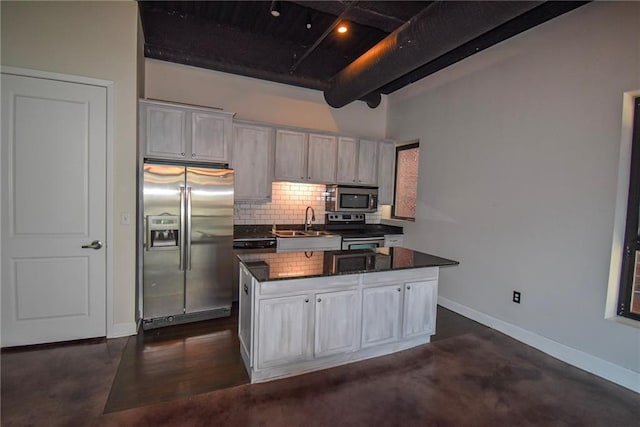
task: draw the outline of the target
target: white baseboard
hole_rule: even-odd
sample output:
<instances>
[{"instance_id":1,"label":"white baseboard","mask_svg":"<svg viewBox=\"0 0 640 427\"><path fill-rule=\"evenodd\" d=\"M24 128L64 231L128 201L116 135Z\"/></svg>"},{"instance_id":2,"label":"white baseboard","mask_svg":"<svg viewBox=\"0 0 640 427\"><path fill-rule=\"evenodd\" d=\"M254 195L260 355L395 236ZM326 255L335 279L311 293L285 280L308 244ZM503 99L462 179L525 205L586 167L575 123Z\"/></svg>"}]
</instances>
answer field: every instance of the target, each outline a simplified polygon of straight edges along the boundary
<instances>
[{"instance_id":1,"label":"white baseboard","mask_svg":"<svg viewBox=\"0 0 640 427\"><path fill-rule=\"evenodd\" d=\"M438 304L450 310L505 334L515 339L539 350L553 357L631 390L640 393L640 373L633 371L583 352L506 322L485 314L443 297L438 296Z\"/></svg>"},{"instance_id":2,"label":"white baseboard","mask_svg":"<svg viewBox=\"0 0 640 427\"><path fill-rule=\"evenodd\" d=\"M107 334L107 338L116 338L134 335L138 334L137 333L136 322L128 322L126 323L116 323L112 325L109 329Z\"/></svg>"}]
</instances>

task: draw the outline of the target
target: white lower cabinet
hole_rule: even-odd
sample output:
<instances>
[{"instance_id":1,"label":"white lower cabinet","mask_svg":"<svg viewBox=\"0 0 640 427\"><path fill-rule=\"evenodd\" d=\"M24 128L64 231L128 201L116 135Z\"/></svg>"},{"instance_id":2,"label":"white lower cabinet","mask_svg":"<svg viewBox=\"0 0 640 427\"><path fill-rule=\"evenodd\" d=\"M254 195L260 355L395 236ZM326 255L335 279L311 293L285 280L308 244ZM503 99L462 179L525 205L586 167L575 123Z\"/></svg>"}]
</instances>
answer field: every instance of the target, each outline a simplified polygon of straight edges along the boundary
<instances>
[{"instance_id":1,"label":"white lower cabinet","mask_svg":"<svg viewBox=\"0 0 640 427\"><path fill-rule=\"evenodd\" d=\"M400 330L402 318L402 296L403 284L392 284L390 285L372 287L363 289L362 318L362 346L363 348L397 341L400 337Z\"/></svg>"},{"instance_id":2,"label":"white lower cabinet","mask_svg":"<svg viewBox=\"0 0 640 427\"><path fill-rule=\"evenodd\" d=\"M435 333L436 312L437 298L437 280L429 280L405 283L404 303L403 338L409 338L422 335L431 335Z\"/></svg>"},{"instance_id":3,"label":"white lower cabinet","mask_svg":"<svg viewBox=\"0 0 640 427\"><path fill-rule=\"evenodd\" d=\"M258 368L264 368L285 365L306 360L312 356L312 333L311 324L313 303L311 303L312 296L308 295L295 296L260 300L259 305L259 325L265 326L259 328L258 337L257 362Z\"/></svg>"},{"instance_id":4,"label":"white lower cabinet","mask_svg":"<svg viewBox=\"0 0 640 427\"><path fill-rule=\"evenodd\" d=\"M358 339L357 328L359 317L358 290L347 290L347 291L320 293L315 295L315 328L314 357L321 357L339 353L352 352L358 347Z\"/></svg>"},{"instance_id":5,"label":"white lower cabinet","mask_svg":"<svg viewBox=\"0 0 640 427\"><path fill-rule=\"evenodd\" d=\"M264 299L260 301L259 313L260 325L269 325L260 329L258 343L258 368L264 368L285 365L314 358L356 350L358 343L357 325L359 317L357 289L348 291L328 292L289 297Z\"/></svg>"},{"instance_id":6,"label":"white lower cabinet","mask_svg":"<svg viewBox=\"0 0 640 427\"><path fill-rule=\"evenodd\" d=\"M363 289L362 319L362 348L394 342L400 339L407 339L427 335L433 335L435 331L437 296L437 280L421 281L389 284L382 286L370 287Z\"/></svg>"},{"instance_id":7,"label":"white lower cabinet","mask_svg":"<svg viewBox=\"0 0 640 427\"><path fill-rule=\"evenodd\" d=\"M259 282L245 266L241 264L239 331L242 357L253 383L326 368L395 352L429 342L435 328L438 274L438 267L399 271ZM248 311L251 319L248 325Z\"/></svg>"}]
</instances>

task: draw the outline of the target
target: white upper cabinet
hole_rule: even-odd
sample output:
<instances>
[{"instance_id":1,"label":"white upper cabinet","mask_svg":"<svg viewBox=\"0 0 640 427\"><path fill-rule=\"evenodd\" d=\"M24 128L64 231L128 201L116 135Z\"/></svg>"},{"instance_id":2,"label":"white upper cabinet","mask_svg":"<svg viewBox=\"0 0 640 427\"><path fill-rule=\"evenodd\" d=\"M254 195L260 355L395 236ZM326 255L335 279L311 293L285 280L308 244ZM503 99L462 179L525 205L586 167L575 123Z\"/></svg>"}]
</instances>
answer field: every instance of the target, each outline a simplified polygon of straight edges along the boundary
<instances>
[{"instance_id":1,"label":"white upper cabinet","mask_svg":"<svg viewBox=\"0 0 640 427\"><path fill-rule=\"evenodd\" d=\"M212 113L196 112L192 112L192 136L191 159L206 160L214 162L228 162L230 158L229 151L232 130L231 132L232 123L231 116Z\"/></svg>"},{"instance_id":2,"label":"white upper cabinet","mask_svg":"<svg viewBox=\"0 0 640 427\"><path fill-rule=\"evenodd\" d=\"M236 122L233 126L233 153L232 166L235 171L235 200L239 201L246 200L267 200L271 198L273 153L272 136L273 131L271 127Z\"/></svg>"},{"instance_id":3,"label":"white upper cabinet","mask_svg":"<svg viewBox=\"0 0 640 427\"><path fill-rule=\"evenodd\" d=\"M378 147L379 141L361 140L359 141L358 162L358 184L365 185L377 185L377 165Z\"/></svg>"},{"instance_id":4,"label":"white upper cabinet","mask_svg":"<svg viewBox=\"0 0 640 427\"><path fill-rule=\"evenodd\" d=\"M282 181L308 182L315 183L334 183L336 178L337 140L335 136L291 130L280 129L276 130L275 152L275 166L274 179Z\"/></svg>"},{"instance_id":5,"label":"white upper cabinet","mask_svg":"<svg viewBox=\"0 0 640 427\"><path fill-rule=\"evenodd\" d=\"M377 165L378 145L378 141L361 140L345 137L340 137L338 141L338 161L337 182L340 184L363 185L377 185Z\"/></svg>"},{"instance_id":6,"label":"white upper cabinet","mask_svg":"<svg viewBox=\"0 0 640 427\"><path fill-rule=\"evenodd\" d=\"M357 185L357 166L358 146L358 142L355 138L341 137L338 140L338 153L337 176L337 182L341 184L348 184Z\"/></svg>"},{"instance_id":7,"label":"white upper cabinet","mask_svg":"<svg viewBox=\"0 0 640 427\"><path fill-rule=\"evenodd\" d=\"M141 140L145 145L145 153L147 157L157 158L180 159L186 159L188 134L186 111L145 102L140 101L140 122Z\"/></svg>"},{"instance_id":8,"label":"white upper cabinet","mask_svg":"<svg viewBox=\"0 0 640 427\"><path fill-rule=\"evenodd\" d=\"M274 179L283 181L307 181L307 152L308 134L304 132L280 129L276 129L275 154L275 168Z\"/></svg>"},{"instance_id":9,"label":"white upper cabinet","mask_svg":"<svg viewBox=\"0 0 640 427\"><path fill-rule=\"evenodd\" d=\"M336 179L337 145L337 139L335 136L309 133L308 158L308 170L307 177L310 182L325 183L334 183Z\"/></svg>"},{"instance_id":10,"label":"white upper cabinet","mask_svg":"<svg viewBox=\"0 0 640 427\"><path fill-rule=\"evenodd\" d=\"M378 201L379 205L392 205L394 201L395 160L395 143L386 141L380 143L379 147L378 170Z\"/></svg>"},{"instance_id":11,"label":"white upper cabinet","mask_svg":"<svg viewBox=\"0 0 640 427\"><path fill-rule=\"evenodd\" d=\"M144 147L143 151L146 158L223 163L230 162L230 143L232 135L232 113L172 104L163 102L140 100L140 139Z\"/></svg>"}]
</instances>

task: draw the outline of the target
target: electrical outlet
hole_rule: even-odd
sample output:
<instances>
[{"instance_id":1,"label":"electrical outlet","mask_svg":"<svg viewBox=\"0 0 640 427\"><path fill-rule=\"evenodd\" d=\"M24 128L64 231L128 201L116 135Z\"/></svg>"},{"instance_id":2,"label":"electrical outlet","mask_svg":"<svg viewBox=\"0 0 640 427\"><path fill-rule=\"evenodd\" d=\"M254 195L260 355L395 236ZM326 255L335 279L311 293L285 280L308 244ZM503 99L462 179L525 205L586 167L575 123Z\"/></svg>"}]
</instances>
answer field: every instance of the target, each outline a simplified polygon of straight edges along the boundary
<instances>
[{"instance_id":1,"label":"electrical outlet","mask_svg":"<svg viewBox=\"0 0 640 427\"><path fill-rule=\"evenodd\" d=\"M517 291L514 290L513 293L513 297L512 301L515 303L516 303L520 304L521 298L521 293Z\"/></svg>"}]
</instances>

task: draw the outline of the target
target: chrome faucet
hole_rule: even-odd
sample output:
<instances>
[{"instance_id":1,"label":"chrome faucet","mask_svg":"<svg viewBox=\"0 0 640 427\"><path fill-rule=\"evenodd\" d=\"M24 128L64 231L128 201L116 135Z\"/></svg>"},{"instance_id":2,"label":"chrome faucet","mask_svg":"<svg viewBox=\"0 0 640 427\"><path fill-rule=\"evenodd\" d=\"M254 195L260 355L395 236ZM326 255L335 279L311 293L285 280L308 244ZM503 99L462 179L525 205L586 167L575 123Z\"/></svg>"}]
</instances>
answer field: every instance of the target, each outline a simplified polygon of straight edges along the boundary
<instances>
[{"instance_id":1,"label":"chrome faucet","mask_svg":"<svg viewBox=\"0 0 640 427\"><path fill-rule=\"evenodd\" d=\"M314 209L310 206L307 206L305 213L305 215L304 230L307 231L311 225L311 222L315 221L315 213ZM311 217L310 222L308 218L309 210L311 210Z\"/></svg>"}]
</instances>

